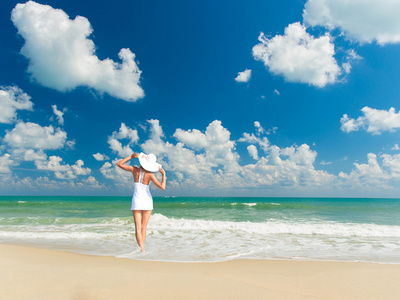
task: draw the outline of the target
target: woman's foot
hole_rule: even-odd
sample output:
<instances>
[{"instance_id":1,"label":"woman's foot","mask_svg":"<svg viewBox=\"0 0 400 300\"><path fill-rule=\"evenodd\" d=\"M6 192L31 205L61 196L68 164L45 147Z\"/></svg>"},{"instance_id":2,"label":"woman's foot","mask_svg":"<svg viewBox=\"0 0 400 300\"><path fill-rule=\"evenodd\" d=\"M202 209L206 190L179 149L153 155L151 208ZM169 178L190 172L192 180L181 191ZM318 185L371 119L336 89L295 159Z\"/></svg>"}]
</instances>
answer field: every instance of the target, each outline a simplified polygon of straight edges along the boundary
<instances>
[{"instance_id":1,"label":"woman's foot","mask_svg":"<svg viewBox=\"0 0 400 300\"><path fill-rule=\"evenodd\" d=\"M141 246L141 250L143 254L145 254L145 250L143 246Z\"/></svg>"}]
</instances>

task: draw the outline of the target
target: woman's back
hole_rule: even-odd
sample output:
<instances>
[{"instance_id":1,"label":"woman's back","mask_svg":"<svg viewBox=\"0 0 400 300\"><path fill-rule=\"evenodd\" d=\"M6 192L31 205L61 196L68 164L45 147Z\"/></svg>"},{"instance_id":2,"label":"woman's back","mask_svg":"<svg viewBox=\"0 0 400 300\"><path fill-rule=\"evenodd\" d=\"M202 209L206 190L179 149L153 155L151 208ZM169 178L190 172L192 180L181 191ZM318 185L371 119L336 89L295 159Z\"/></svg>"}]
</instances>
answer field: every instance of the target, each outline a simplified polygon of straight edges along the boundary
<instances>
[{"instance_id":1,"label":"woman's back","mask_svg":"<svg viewBox=\"0 0 400 300\"><path fill-rule=\"evenodd\" d=\"M136 182L136 180L135 179L134 186L134 191L133 195L132 200L131 210L152 210L153 208L153 201L149 188L149 184L145 184L144 181L146 173L145 171L140 168L137 168L139 172L135 172L133 177L138 177ZM148 180L149 182L149 178L147 178Z\"/></svg>"},{"instance_id":2,"label":"woman's back","mask_svg":"<svg viewBox=\"0 0 400 300\"><path fill-rule=\"evenodd\" d=\"M140 167L134 167L133 176L135 184L136 183L141 183L145 185L149 185L150 183L150 176L151 172L148 172L144 170Z\"/></svg>"}]
</instances>

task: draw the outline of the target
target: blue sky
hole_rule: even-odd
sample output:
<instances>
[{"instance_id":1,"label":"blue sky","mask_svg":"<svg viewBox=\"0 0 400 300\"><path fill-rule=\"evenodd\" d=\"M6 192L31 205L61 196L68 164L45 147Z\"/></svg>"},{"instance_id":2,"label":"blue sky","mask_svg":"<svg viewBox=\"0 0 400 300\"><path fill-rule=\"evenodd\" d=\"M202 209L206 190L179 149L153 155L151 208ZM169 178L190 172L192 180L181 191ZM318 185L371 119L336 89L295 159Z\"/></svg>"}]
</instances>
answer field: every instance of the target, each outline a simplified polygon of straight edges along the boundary
<instances>
[{"instance_id":1,"label":"blue sky","mask_svg":"<svg viewBox=\"0 0 400 300\"><path fill-rule=\"evenodd\" d=\"M168 183L166 192L153 190L154 195L182 196L300 196L353 197L399 197L400 176L399 102L400 56L400 4L390 0L349 2L343 0L273 1L179 1L172 3L163 1L71 1L26 2L4 1L0 3L1 40L0 47L0 183L2 195L129 195L132 191L132 177L115 167L117 161L134 152L155 153L167 172Z\"/></svg>"}]
</instances>

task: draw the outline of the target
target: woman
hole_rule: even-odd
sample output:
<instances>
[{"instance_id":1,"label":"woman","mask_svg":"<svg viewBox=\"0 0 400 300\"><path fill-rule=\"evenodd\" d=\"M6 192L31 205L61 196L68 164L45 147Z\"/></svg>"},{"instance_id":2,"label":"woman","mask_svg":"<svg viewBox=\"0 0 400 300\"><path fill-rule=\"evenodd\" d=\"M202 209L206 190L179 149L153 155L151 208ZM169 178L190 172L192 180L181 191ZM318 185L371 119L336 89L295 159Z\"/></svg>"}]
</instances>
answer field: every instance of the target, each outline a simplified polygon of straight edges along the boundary
<instances>
[{"instance_id":1,"label":"woman","mask_svg":"<svg viewBox=\"0 0 400 300\"><path fill-rule=\"evenodd\" d=\"M150 182L153 182L155 186L165 191L166 183L166 177L165 172L162 168L161 165L156 162L156 156L153 154L146 155L142 153L139 154L135 153L130 156L118 162L117 166L124 170L132 173L134 181L134 193L132 199L132 204L131 208L133 215L135 226L136 241L140 247L142 252L145 253L144 244L147 226L153 207L153 200L149 188ZM140 167L132 166L126 166L125 163L134 158L139 158ZM160 183L152 172L155 172L158 171L162 174L162 182Z\"/></svg>"}]
</instances>

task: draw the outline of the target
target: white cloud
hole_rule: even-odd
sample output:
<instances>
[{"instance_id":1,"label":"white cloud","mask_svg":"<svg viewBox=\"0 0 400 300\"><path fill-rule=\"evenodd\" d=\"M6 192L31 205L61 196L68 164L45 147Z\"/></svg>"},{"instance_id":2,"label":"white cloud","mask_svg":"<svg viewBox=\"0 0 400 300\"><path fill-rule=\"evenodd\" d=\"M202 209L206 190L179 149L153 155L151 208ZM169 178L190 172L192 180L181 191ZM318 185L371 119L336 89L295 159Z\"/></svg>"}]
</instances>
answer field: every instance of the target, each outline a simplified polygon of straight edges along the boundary
<instances>
[{"instance_id":1,"label":"white cloud","mask_svg":"<svg viewBox=\"0 0 400 300\"><path fill-rule=\"evenodd\" d=\"M116 159L111 162L113 163L107 162L106 161L100 169L100 171L105 178L113 180L118 184L127 186L132 180L132 175L116 166L116 165L119 160L120 159Z\"/></svg>"},{"instance_id":2,"label":"white cloud","mask_svg":"<svg viewBox=\"0 0 400 300\"><path fill-rule=\"evenodd\" d=\"M303 19L306 25L311 26L323 26L329 29L340 28L348 38L364 43L370 43L374 41L381 45L400 42L400 21L399 17L400 7L400 1L384 0L379 1L371 0L354 1L342 0L307 0L303 14Z\"/></svg>"},{"instance_id":3,"label":"white cloud","mask_svg":"<svg viewBox=\"0 0 400 300\"><path fill-rule=\"evenodd\" d=\"M115 179L115 177L112 173L112 164L108 162L105 162L101 168L100 171L103 175L105 177L109 179Z\"/></svg>"},{"instance_id":4,"label":"white cloud","mask_svg":"<svg viewBox=\"0 0 400 300\"><path fill-rule=\"evenodd\" d=\"M278 190L283 193L293 191L299 193L306 191L319 195L324 194L327 190L332 196L339 191L359 192L361 186L363 191L385 192L390 190L395 191L400 179L400 155L381 154L379 158L374 154L368 154L368 164L355 163L352 171L347 174L343 172L336 176L325 171L315 169L317 153L308 144L296 145L282 148L276 145L272 145L266 137L257 132L259 124L255 123L255 133L245 133L236 141L231 139L231 135L228 129L223 127L221 122L217 120L210 123L204 131L197 129L184 130L176 129L174 136L178 142L172 143L167 141L159 120L148 120L149 136L145 142L139 144L143 151L154 153L168 174L168 190L172 193L191 194L197 192L212 194L227 191L231 194L233 189L240 194L254 187L260 193L265 188ZM100 170L104 177L113 181L116 185L126 188L133 180L130 174L116 167L117 158L111 163L106 161ZM235 148L236 142L246 143L248 154L255 160L254 164L240 165L241 159ZM320 162L319 166L331 164L330 162ZM129 163L137 165L137 161L133 160ZM269 134L264 130L262 134Z\"/></svg>"},{"instance_id":5,"label":"white cloud","mask_svg":"<svg viewBox=\"0 0 400 300\"><path fill-rule=\"evenodd\" d=\"M390 149L393 150L400 150L400 148L398 144L396 144Z\"/></svg>"},{"instance_id":6,"label":"white cloud","mask_svg":"<svg viewBox=\"0 0 400 300\"><path fill-rule=\"evenodd\" d=\"M389 173L392 178L400 178L400 154L393 155L383 154L381 156L383 159L382 165L387 168Z\"/></svg>"},{"instance_id":7,"label":"white cloud","mask_svg":"<svg viewBox=\"0 0 400 300\"><path fill-rule=\"evenodd\" d=\"M362 188L368 191L376 192L376 188L385 190L393 188L389 184L391 180L400 178L400 156L380 155L383 160L382 166L379 164L377 155L373 153L367 155L368 159L368 163L364 164L354 163L355 168L348 174L341 172L339 173L338 177L341 181L340 185L346 186L346 185L356 189Z\"/></svg>"},{"instance_id":8,"label":"white cloud","mask_svg":"<svg viewBox=\"0 0 400 300\"><path fill-rule=\"evenodd\" d=\"M230 181L232 177L237 177L240 170L238 163L239 155L234 151L235 142L230 139L230 132L222 126L220 121L216 120L209 124L204 133L196 129L187 130L177 129L173 136L179 141L175 145L171 143L164 141L164 133L160 125L158 120L150 120L150 137L142 146L143 152L150 152L157 155L158 160L168 172L174 172L177 179L169 181L169 187L181 191L189 191L195 188L199 189L222 188L226 188L231 185Z\"/></svg>"},{"instance_id":9,"label":"white cloud","mask_svg":"<svg viewBox=\"0 0 400 300\"><path fill-rule=\"evenodd\" d=\"M75 164L71 166L67 164L59 164L62 162L62 158L57 156L50 156L48 160L39 160L35 161L35 166L36 164L37 169L42 170L53 171L57 179L74 179L80 175L87 175L91 173L90 168L81 168L84 164L83 160L78 160Z\"/></svg>"},{"instance_id":10,"label":"white cloud","mask_svg":"<svg viewBox=\"0 0 400 300\"><path fill-rule=\"evenodd\" d=\"M363 125L360 123L363 123L363 119L360 119L360 118L357 120L349 118L350 117L346 114L344 114L340 121L342 125L341 126L341 130L348 133L354 131L358 131L360 126Z\"/></svg>"},{"instance_id":11,"label":"white cloud","mask_svg":"<svg viewBox=\"0 0 400 300\"><path fill-rule=\"evenodd\" d=\"M165 152L165 147L166 143L161 139L164 137L164 133L159 123L159 120L153 119L147 121L150 125L150 138L144 142L141 146L144 152L148 153L152 153L156 155L158 155Z\"/></svg>"},{"instance_id":12,"label":"white cloud","mask_svg":"<svg viewBox=\"0 0 400 300\"><path fill-rule=\"evenodd\" d=\"M142 148L147 152L154 152L162 162L168 172L175 172L177 180L169 181L169 187L181 190L196 189L222 189L258 187L267 186L306 186L315 185L320 186L329 185L335 180L335 176L323 171L315 170L313 166L317 153L305 144L298 147L294 146L282 149L276 146L270 145L267 137L261 137L246 133L237 141L251 143L247 148L250 156L257 160L257 164L240 166L238 162L240 158L235 149L235 141L230 140L230 132L217 120L210 123L205 132L195 129L185 131L181 129L175 131L174 137L179 140L176 145L163 141L164 134L157 120L153 120L151 124L153 132ZM260 157L255 144L258 144L266 153L265 157Z\"/></svg>"},{"instance_id":13,"label":"white cloud","mask_svg":"<svg viewBox=\"0 0 400 300\"><path fill-rule=\"evenodd\" d=\"M207 159L212 163L218 165L223 165L226 170L233 171L237 169L238 167L237 161L239 157L235 151L235 142L230 140L230 133L227 129L223 127L221 121L216 120L210 123L206 129L205 134L207 142L205 149Z\"/></svg>"},{"instance_id":14,"label":"white cloud","mask_svg":"<svg viewBox=\"0 0 400 300\"><path fill-rule=\"evenodd\" d=\"M263 127L261 126L260 122L256 121L254 122L254 126L255 126L258 133L260 134L264 132L265 131Z\"/></svg>"},{"instance_id":15,"label":"white cloud","mask_svg":"<svg viewBox=\"0 0 400 300\"><path fill-rule=\"evenodd\" d=\"M60 111L58 110L56 105L51 105L51 106L59 124L60 125L64 125L64 120L63 116L66 110L65 108L63 111Z\"/></svg>"},{"instance_id":16,"label":"white cloud","mask_svg":"<svg viewBox=\"0 0 400 300\"><path fill-rule=\"evenodd\" d=\"M187 146L194 149L199 150L205 148L207 144L207 138L205 134L204 134L200 131L196 129L186 131L178 128L175 132L173 136L178 140L183 143Z\"/></svg>"},{"instance_id":17,"label":"white cloud","mask_svg":"<svg viewBox=\"0 0 400 300\"><path fill-rule=\"evenodd\" d=\"M355 49L351 49L346 51L346 54L344 58L345 61L342 64L342 68L345 73L348 74L350 73L352 68L351 63L358 60L362 59L362 57L357 54L354 50Z\"/></svg>"},{"instance_id":18,"label":"white cloud","mask_svg":"<svg viewBox=\"0 0 400 300\"><path fill-rule=\"evenodd\" d=\"M119 141L115 139L109 139L108 142L109 146L110 144L110 149L112 149L112 151L118 153L119 156L122 157L126 157L132 154L133 154L133 150L127 145L126 146L122 146L122 143Z\"/></svg>"},{"instance_id":19,"label":"white cloud","mask_svg":"<svg viewBox=\"0 0 400 300\"><path fill-rule=\"evenodd\" d=\"M28 161L45 160L47 159L47 155L40 149L41 150L27 149L21 148L17 148L12 150L12 157L17 161Z\"/></svg>"},{"instance_id":20,"label":"white cloud","mask_svg":"<svg viewBox=\"0 0 400 300\"><path fill-rule=\"evenodd\" d=\"M256 164L243 166L245 177L249 180L245 183L249 186L307 186L311 185L318 186L328 186L334 182L335 176L324 171L314 170L313 163L315 162L316 152L311 150L308 145L304 144L299 147L294 146L282 149L275 145L270 147L268 155L260 158Z\"/></svg>"},{"instance_id":21,"label":"white cloud","mask_svg":"<svg viewBox=\"0 0 400 300\"><path fill-rule=\"evenodd\" d=\"M121 49L118 56L122 60L121 64L110 59L100 60L95 54L95 46L92 40L87 38L94 32L89 22L85 17L79 16L72 20L62 9L55 9L47 5L43 5L30 1L24 4L17 4L12 12L12 20L20 35L26 40L21 52L29 61L28 71L34 80L43 85L64 92L80 86L85 86L93 89L101 93L107 93L114 97L128 101L135 101L144 97L144 93L139 84L141 72L135 61L135 54L128 49Z\"/></svg>"},{"instance_id":22,"label":"white cloud","mask_svg":"<svg viewBox=\"0 0 400 300\"><path fill-rule=\"evenodd\" d=\"M2 177L0 173L0 177L7 180L0 180L0 187L2 191L6 191L12 193L16 190L34 191L37 192L50 191L59 193L72 190L75 192L81 191L82 192L92 192L93 190L106 189L104 185L98 183L94 177L90 176L85 179L81 179L80 181L68 180L52 180L45 176L44 177L32 178L30 177L20 178L16 175L11 176L6 174L5 173Z\"/></svg>"},{"instance_id":23,"label":"white cloud","mask_svg":"<svg viewBox=\"0 0 400 300\"><path fill-rule=\"evenodd\" d=\"M83 188L83 186L87 188L88 187L94 189L103 189L104 187L103 185L99 184L99 182L93 176L89 176L88 178L81 180L83 181L78 184L81 185Z\"/></svg>"},{"instance_id":24,"label":"white cloud","mask_svg":"<svg viewBox=\"0 0 400 300\"><path fill-rule=\"evenodd\" d=\"M248 82L250 80L251 76L251 71L250 69L246 69L246 70L242 72L238 72L238 76L235 79L236 82Z\"/></svg>"},{"instance_id":25,"label":"white cloud","mask_svg":"<svg viewBox=\"0 0 400 300\"><path fill-rule=\"evenodd\" d=\"M252 132L251 134L247 133L243 133L243 136L237 140L239 142L256 143L257 144L261 146L261 147L265 152L269 150L270 144L268 138L265 137L261 138L257 136L255 136Z\"/></svg>"},{"instance_id":26,"label":"white cloud","mask_svg":"<svg viewBox=\"0 0 400 300\"><path fill-rule=\"evenodd\" d=\"M342 72L334 57L334 46L330 41L330 37L327 35L315 38L306 32L306 28L298 22L289 25L285 29L285 35L277 35L269 39L262 32L258 39L261 42L253 47L253 57L257 60L262 61L269 71L275 75L281 75L289 82L294 82L307 83L319 87L324 87L325 85L334 83L338 81L338 77Z\"/></svg>"},{"instance_id":27,"label":"white cloud","mask_svg":"<svg viewBox=\"0 0 400 300\"><path fill-rule=\"evenodd\" d=\"M109 157L104 154L96 153L97 154L93 154L93 157L98 161L110 160L109 159Z\"/></svg>"},{"instance_id":28,"label":"white cloud","mask_svg":"<svg viewBox=\"0 0 400 300\"><path fill-rule=\"evenodd\" d=\"M63 148L66 142L67 136L66 132L58 128L54 129L51 125L43 127L35 123L27 122L29 123L20 122L16 124L14 129L6 133L4 140L10 147L15 148L33 149L46 150L52 150L59 149Z\"/></svg>"},{"instance_id":29,"label":"white cloud","mask_svg":"<svg viewBox=\"0 0 400 300\"><path fill-rule=\"evenodd\" d=\"M34 162L38 170L46 170L55 172L56 177L61 179L68 178L76 178L76 177L73 173L70 166L68 165L61 165L60 162L62 162L62 158L57 156L50 156L48 161L39 160Z\"/></svg>"},{"instance_id":30,"label":"white cloud","mask_svg":"<svg viewBox=\"0 0 400 300\"><path fill-rule=\"evenodd\" d=\"M342 64L342 68L345 73L348 74L351 72L351 64L347 62L345 62Z\"/></svg>"},{"instance_id":31,"label":"white cloud","mask_svg":"<svg viewBox=\"0 0 400 300\"><path fill-rule=\"evenodd\" d=\"M135 144L139 139L139 137L136 129L134 130L130 128L123 123L121 123L121 126L118 132L113 132L111 137L115 139L121 140L122 139L130 139L129 144Z\"/></svg>"},{"instance_id":32,"label":"white cloud","mask_svg":"<svg viewBox=\"0 0 400 300\"><path fill-rule=\"evenodd\" d=\"M275 126L271 129L267 129L269 130L265 133L269 135L272 134L276 133L276 132L278 129L279 128Z\"/></svg>"},{"instance_id":33,"label":"white cloud","mask_svg":"<svg viewBox=\"0 0 400 300\"><path fill-rule=\"evenodd\" d=\"M108 143L113 152L119 153L117 154L122 157L126 157L132 154L134 152L133 151L130 147L130 145L136 144L139 139L139 137L137 131L132 129L128 127L123 123L121 123L121 126L118 132L113 132L111 136L108 137ZM124 146L121 145L123 144L119 141L124 139L128 139L129 140L128 145Z\"/></svg>"},{"instance_id":34,"label":"white cloud","mask_svg":"<svg viewBox=\"0 0 400 300\"><path fill-rule=\"evenodd\" d=\"M340 121L341 121L341 130L348 133L352 131L357 131L361 128L366 129L367 132L374 134L380 134L384 131L388 131L393 132L395 129L400 128L400 112L396 114L395 108L391 107L388 111L375 109L365 106L367 107L362 108L361 110L364 115L359 117L356 119L351 118L346 114L344 114Z\"/></svg>"},{"instance_id":35,"label":"white cloud","mask_svg":"<svg viewBox=\"0 0 400 300\"><path fill-rule=\"evenodd\" d=\"M31 97L25 93L19 88L15 86L11 86L7 87L0 87L0 123L10 124L15 122L17 115L17 110L27 110L32 111L33 103L30 101Z\"/></svg>"},{"instance_id":36,"label":"white cloud","mask_svg":"<svg viewBox=\"0 0 400 300\"><path fill-rule=\"evenodd\" d=\"M298 165L312 165L315 161L316 155L317 157L317 152L309 149L311 148L306 144L302 144L301 146L297 147L293 146L283 149L281 154L289 156L290 160L294 162Z\"/></svg>"},{"instance_id":37,"label":"white cloud","mask_svg":"<svg viewBox=\"0 0 400 300\"><path fill-rule=\"evenodd\" d=\"M259 159L258 155L258 151L256 147L257 146L251 145L250 144L247 148L249 154L253 159L257 160Z\"/></svg>"},{"instance_id":38,"label":"white cloud","mask_svg":"<svg viewBox=\"0 0 400 300\"><path fill-rule=\"evenodd\" d=\"M0 156L0 173L2 174L7 173L11 173L11 169L10 168L13 164L13 160L10 159L10 154L5 154L2 156Z\"/></svg>"},{"instance_id":39,"label":"white cloud","mask_svg":"<svg viewBox=\"0 0 400 300\"><path fill-rule=\"evenodd\" d=\"M72 170L73 170L74 174L79 175L87 175L91 173L91 170L88 168L83 168L84 163L83 160L77 160L75 164L71 166Z\"/></svg>"},{"instance_id":40,"label":"white cloud","mask_svg":"<svg viewBox=\"0 0 400 300\"><path fill-rule=\"evenodd\" d=\"M279 96L280 96L280 92L276 89L275 88L274 93Z\"/></svg>"},{"instance_id":41,"label":"white cloud","mask_svg":"<svg viewBox=\"0 0 400 300\"><path fill-rule=\"evenodd\" d=\"M208 183L209 179L215 172L212 168L220 170L232 170L236 165L236 156L232 153L231 148L235 143L229 140L230 133L220 125L220 121L215 121L208 126L205 133L195 129L186 131L179 129L175 131L174 136L179 141L176 145L164 141L164 133L160 125L158 120L149 120L150 128L150 138L140 145L143 151L149 153L154 153L159 161L166 170L175 172L177 176L185 174L186 178L205 178ZM201 152L197 155L193 149ZM207 184L199 182L201 186Z\"/></svg>"}]
</instances>

